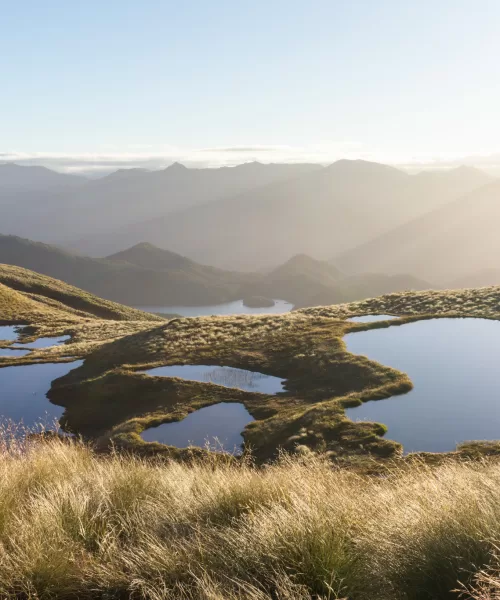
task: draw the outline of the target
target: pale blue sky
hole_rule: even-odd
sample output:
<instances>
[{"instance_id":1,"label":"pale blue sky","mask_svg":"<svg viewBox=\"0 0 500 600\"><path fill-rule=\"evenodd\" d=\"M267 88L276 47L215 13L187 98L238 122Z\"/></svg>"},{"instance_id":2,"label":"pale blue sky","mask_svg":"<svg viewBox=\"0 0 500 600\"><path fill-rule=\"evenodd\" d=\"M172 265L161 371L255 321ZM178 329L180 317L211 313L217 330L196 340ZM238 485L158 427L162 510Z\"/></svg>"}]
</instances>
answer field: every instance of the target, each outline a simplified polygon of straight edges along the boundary
<instances>
[{"instance_id":1,"label":"pale blue sky","mask_svg":"<svg viewBox=\"0 0 500 600\"><path fill-rule=\"evenodd\" d=\"M147 157L179 158L189 162L238 162L253 158L276 160L331 160L343 155L399 162L500 152L500 0L187 0L180 1L53 0L0 1L0 125L0 154L7 158L94 155L97 161L122 155L132 161ZM234 153L228 149L235 147L247 148Z\"/></svg>"}]
</instances>

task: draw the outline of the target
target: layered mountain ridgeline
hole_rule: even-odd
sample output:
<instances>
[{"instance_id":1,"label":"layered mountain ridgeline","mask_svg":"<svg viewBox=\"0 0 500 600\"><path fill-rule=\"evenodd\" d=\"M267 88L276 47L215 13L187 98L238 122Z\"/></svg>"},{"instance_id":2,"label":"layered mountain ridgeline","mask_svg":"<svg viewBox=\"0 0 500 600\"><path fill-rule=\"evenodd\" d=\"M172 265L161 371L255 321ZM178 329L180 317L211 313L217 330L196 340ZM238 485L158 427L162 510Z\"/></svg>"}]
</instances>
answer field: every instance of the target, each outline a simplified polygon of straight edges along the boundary
<instances>
[{"instance_id":1,"label":"layered mountain ridgeline","mask_svg":"<svg viewBox=\"0 0 500 600\"><path fill-rule=\"evenodd\" d=\"M122 228L115 227L102 234L91 236L73 245L78 250L87 253L108 253L145 241L221 268L252 270L272 267L302 253L324 259L368 241L415 217L423 214L491 181L489 176L478 170L464 167L442 172L427 172L411 175L389 166L363 161L341 160L328 167L309 171L281 181L243 191L237 195L187 208L148 220L143 218Z\"/></svg>"},{"instance_id":2,"label":"layered mountain ridgeline","mask_svg":"<svg viewBox=\"0 0 500 600\"><path fill-rule=\"evenodd\" d=\"M266 274L232 272L202 265L180 255L143 243L103 259L97 259L75 255L55 247L11 236L0 236L0 261L30 269L65 281L105 298L133 305L190 306L215 304L255 296L285 300L299 307L342 302L356 300L394 291L427 289L431 287L427 282L410 277L371 274L353 277L346 276L326 262L316 260L304 255L295 256L283 265Z\"/></svg>"},{"instance_id":3,"label":"layered mountain ridgeline","mask_svg":"<svg viewBox=\"0 0 500 600\"><path fill-rule=\"evenodd\" d=\"M413 385L405 374L347 351L342 339L346 333L370 328L389 327L389 322L359 323L347 321L349 317L368 314L390 314L400 316L395 326L422 319L464 316L500 319L500 287L475 290L396 293L361 302L306 309L283 315L269 315L180 319L121 338L97 349L87 357L85 364L54 383L49 395L52 401L65 407L63 426L92 438L99 438L99 446L104 449L111 442L117 447L145 454L158 453L176 457L192 456L192 450L183 450L143 441L140 434L149 427L182 419L194 410L222 402L238 402L243 404L255 420L242 433L257 460L265 461L275 456L279 448L294 452L326 452L335 463L364 467L367 461L399 458L402 450L399 444L383 437L386 428L381 424L351 421L345 417L343 408L357 406L364 401L384 398L408 392ZM150 376L142 373L147 369L165 365L185 365L222 365L270 375L286 380L284 392L273 395L216 386L211 383ZM465 445L458 454L470 456L476 453L498 453L498 445L490 443L483 445Z\"/></svg>"},{"instance_id":4,"label":"layered mountain ridgeline","mask_svg":"<svg viewBox=\"0 0 500 600\"><path fill-rule=\"evenodd\" d=\"M0 171L0 205L2 209L2 231L46 242L63 242L70 245L83 236L91 236L97 233L104 233L104 240L80 247L86 255L102 256L143 241L139 239L123 244L107 244L106 233L147 219L165 215L173 211L231 197L274 182L281 181L318 169L317 165L300 164L292 165L250 163L230 168L226 167L215 169L189 169L177 163L163 170L152 172L140 169L123 170L97 180L85 180L78 187L55 190L41 184L31 186L31 193L27 194L23 181L28 181L35 167L17 167L24 175L18 187L13 186L2 192L2 171ZM53 173L53 177L62 180L70 176Z\"/></svg>"},{"instance_id":5,"label":"layered mountain ridgeline","mask_svg":"<svg viewBox=\"0 0 500 600\"><path fill-rule=\"evenodd\" d=\"M149 245L141 245L105 259L97 259L79 256L55 247L12 236L0 236L0 262L24 267L59 279L107 299L132 305L198 305L219 303L239 298L239 291L242 285L258 280L259 276L229 272L203 266L170 252L157 249Z\"/></svg>"},{"instance_id":6,"label":"layered mountain ridgeline","mask_svg":"<svg viewBox=\"0 0 500 600\"><path fill-rule=\"evenodd\" d=\"M447 281L451 287L499 284L498 257L500 253L500 239L497 226L500 216L500 182L493 182L404 225L353 250L334 257L333 263L352 272L379 271L386 273L409 273L444 285Z\"/></svg>"},{"instance_id":7,"label":"layered mountain ridgeline","mask_svg":"<svg viewBox=\"0 0 500 600\"><path fill-rule=\"evenodd\" d=\"M10 203L15 202L18 198L17 194L22 195L23 192L39 192L68 190L78 187L86 182L85 178L74 175L55 172L44 167L38 166L21 166L14 163L0 164L0 206Z\"/></svg>"},{"instance_id":8,"label":"layered mountain ridgeline","mask_svg":"<svg viewBox=\"0 0 500 600\"><path fill-rule=\"evenodd\" d=\"M409 290L417 291L430 289L436 287L425 281L412 276L402 275L391 276L374 273L365 273L361 275L351 276L346 275L334 266L325 261L318 261L306 255L296 255L284 264L267 274L261 283L252 285L254 293L273 298L282 298L294 303L296 308L335 304L354 301L394 292Z\"/></svg>"}]
</instances>

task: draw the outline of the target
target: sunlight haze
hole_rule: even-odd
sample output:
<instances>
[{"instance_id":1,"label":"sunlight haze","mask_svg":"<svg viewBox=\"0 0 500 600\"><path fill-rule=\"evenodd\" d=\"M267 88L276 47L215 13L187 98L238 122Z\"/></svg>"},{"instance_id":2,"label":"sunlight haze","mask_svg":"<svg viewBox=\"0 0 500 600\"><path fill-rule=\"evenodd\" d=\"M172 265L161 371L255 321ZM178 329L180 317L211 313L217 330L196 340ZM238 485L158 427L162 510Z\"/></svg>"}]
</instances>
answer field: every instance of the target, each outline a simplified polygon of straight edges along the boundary
<instances>
[{"instance_id":1,"label":"sunlight haze","mask_svg":"<svg viewBox=\"0 0 500 600\"><path fill-rule=\"evenodd\" d=\"M450 0L411 2L392 0L342 2L338 0L233 2L229 0L174 2L150 0L144 3L121 1L71 3L55 0L44 3L31 0L18 4L3 2L0 24L1 78L5 82L0 99L2 119L0 159L42 164L61 170L112 170L113 166L163 167L176 160L196 166L216 166L258 160L265 162L319 162L326 165L339 158L361 158L394 164L469 163L495 168L500 161L500 136L498 71L500 4L495 0Z\"/></svg>"}]
</instances>

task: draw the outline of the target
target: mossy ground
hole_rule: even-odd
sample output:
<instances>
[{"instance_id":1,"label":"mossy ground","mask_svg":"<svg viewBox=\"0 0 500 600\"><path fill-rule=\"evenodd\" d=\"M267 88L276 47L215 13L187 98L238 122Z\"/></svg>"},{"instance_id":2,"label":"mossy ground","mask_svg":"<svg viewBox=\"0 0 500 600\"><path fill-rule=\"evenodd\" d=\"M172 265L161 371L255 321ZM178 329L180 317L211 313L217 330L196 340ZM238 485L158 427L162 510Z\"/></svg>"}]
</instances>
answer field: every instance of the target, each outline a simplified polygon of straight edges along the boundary
<instances>
[{"instance_id":1,"label":"mossy ground","mask_svg":"<svg viewBox=\"0 0 500 600\"><path fill-rule=\"evenodd\" d=\"M46 335L70 334L72 342L18 359L4 359L1 365L66 360L68 356L86 358L84 365L53 383L48 398L66 408L62 421L65 428L99 441L100 448L110 444L140 453L182 456L190 453L158 444L144 442L139 435L146 427L184 418L191 411L220 402L242 402L255 419L243 432L246 445L260 462L275 457L279 448L306 453L311 451L325 453L337 462L350 464L367 460L401 456L401 445L382 437L385 429L382 424L349 421L344 415L344 407L408 392L413 385L404 373L347 352L342 337L349 332L398 325L417 319L450 316L500 317L500 287L474 290L393 294L362 302L306 309L283 315L183 318L168 321L108 320L85 317L44 304L42 314L34 312L33 301L24 294L17 310L11 312L10 322L24 322L32 327L27 334ZM286 391L273 396L225 388L211 384L144 375L139 371L152 367L176 364L217 364L266 373L286 380ZM372 313L397 315L403 318L392 322L348 323L347 317ZM489 444L488 454L496 452L497 446ZM481 447L474 446L473 452L482 452Z\"/></svg>"}]
</instances>

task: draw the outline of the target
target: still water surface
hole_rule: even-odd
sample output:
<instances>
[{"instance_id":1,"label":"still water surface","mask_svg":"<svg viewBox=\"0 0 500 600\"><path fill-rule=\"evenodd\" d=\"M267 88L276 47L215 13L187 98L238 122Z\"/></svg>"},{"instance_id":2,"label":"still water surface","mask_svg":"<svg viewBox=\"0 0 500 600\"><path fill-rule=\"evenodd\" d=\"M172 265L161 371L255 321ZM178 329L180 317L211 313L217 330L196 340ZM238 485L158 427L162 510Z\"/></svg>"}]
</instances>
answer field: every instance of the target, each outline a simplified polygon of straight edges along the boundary
<instances>
[{"instance_id":1,"label":"still water surface","mask_svg":"<svg viewBox=\"0 0 500 600\"><path fill-rule=\"evenodd\" d=\"M39 338L33 342L28 343L24 344L19 344L26 348L35 349L39 349L46 348L61 344L69 340L71 336L65 335L67 336L53 337L45 337Z\"/></svg>"},{"instance_id":2,"label":"still water surface","mask_svg":"<svg viewBox=\"0 0 500 600\"><path fill-rule=\"evenodd\" d=\"M284 390L284 381L276 377L256 372L224 366L204 365L176 365L153 368L144 372L144 373L155 376L176 377L188 380L211 383L227 387L237 388L243 390L268 394L275 394Z\"/></svg>"},{"instance_id":3,"label":"still water surface","mask_svg":"<svg viewBox=\"0 0 500 600\"><path fill-rule=\"evenodd\" d=\"M375 361L408 373L415 387L407 394L377 401L370 401L358 407L345 410L350 419L381 422L388 426L386 437L402 443L405 452L420 451L443 452L453 450L457 443L470 440L500 440L500 379L498 375L500 362L500 321L470 318L458 319L443 318L421 321L345 335L344 340L350 353L364 355Z\"/></svg>"},{"instance_id":4,"label":"still water surface","mask_svg":"<svg viewBox=\"0 0 500 600\"><path fill-rule=\"evenodd\" d=\"M0 340L3 341L13 341L17 340L18 336L17 327L19 326L0 326Z\"/></svg>"},{"instance_id":5,"label":"still water surface","mask_svg":"<svg viewBox=\"0 0 500 600\"><path fill-rule=\"evenodd\" d=\"M170 314L177 314L186 317L221 315L231 315L246 314L250 315L259 314L282 314L291 311L294 305L282 300L275 300L275 305L271 307L263 307L256 308L248 307L243 305L243 299L236 301L215 305L190 307L188 306L137 306L137 308L146 312Z\"/></svg>"},{"instance_id":6,"label":"still water surface","mask_svg":"<svg viewBox=\"0 0 500 600\"><path fill-rule=\"evenodd\" d=\"M5 348L1 349L0 347L0 357L6 357L10 358L21 357L26 355L30 353L30 350L25 350L14 348Z\"/></svg>"},{"instance_id":7,"label":"still water surface","mask_svg":"<svg viewBox=\"0 0 500 600\"><path fill-rule=\"evenodd\" d=\"M141 435L145 441L162 443L180 448L185 448L191 446L208 447L213 450L230 452L236 454L240 453L243 440L241 433L247 424L254 420L242 403L219 403L193 412L181 421L169 423L147 429Z\"/></svg>"},{"instance_id":8,"label":"still water surface","mask_svg":"<svg viewBox=\"0 0 500 600\"><path fill-rule=\"evenodd\" d=\"M51 386L51 382L83 364L82 360L69 363L50 363L0 368L0 420L5 419L23 423L27 427L35 427L42 422L50 425L62 415L64 409L52 403L45 397Z\"/></svg>"}]
</instances>

